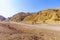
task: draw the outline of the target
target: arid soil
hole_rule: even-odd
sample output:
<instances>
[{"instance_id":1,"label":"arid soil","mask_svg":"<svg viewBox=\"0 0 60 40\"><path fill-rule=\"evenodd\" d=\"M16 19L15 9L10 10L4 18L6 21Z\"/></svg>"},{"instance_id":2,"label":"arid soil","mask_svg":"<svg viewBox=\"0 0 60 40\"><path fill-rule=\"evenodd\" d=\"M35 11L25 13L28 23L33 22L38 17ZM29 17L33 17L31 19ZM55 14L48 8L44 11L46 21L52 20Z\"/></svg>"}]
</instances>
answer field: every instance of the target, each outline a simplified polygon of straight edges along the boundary
<instances>
[{"instance_id":1,"label":"arid soil","mask_svg":"<svg viewBox=\"0 0 60 40\"><path fill-rule=\"evenodd\" d=\"M60 31L56 30L48 29L44 28L46 29L42 28L41 29L41 25L39 28L31 25L31 26L24 25L20 23L21 24L10 22L0 22L0 40L60 40Z\"/></svg>"}]
</instances>

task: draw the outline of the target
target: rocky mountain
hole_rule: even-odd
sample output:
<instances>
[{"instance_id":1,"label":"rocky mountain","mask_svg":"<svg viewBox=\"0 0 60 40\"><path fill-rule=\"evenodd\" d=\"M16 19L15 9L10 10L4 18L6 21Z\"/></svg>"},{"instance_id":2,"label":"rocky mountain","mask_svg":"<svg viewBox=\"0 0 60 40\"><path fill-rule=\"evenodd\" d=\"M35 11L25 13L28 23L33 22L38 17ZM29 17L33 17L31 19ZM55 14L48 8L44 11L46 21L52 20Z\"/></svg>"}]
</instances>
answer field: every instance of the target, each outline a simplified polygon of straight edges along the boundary
<instances>
[{"instance_id":1,"label":"rocky mountain","mask_svg":"<svg viewBox=\"0 0 60 40\"><path fill-rule=\"evenodd\" d=\"M32 24L37 23L49 23L53 22L51 23L58 22L60 21L60 9L58 8L55 9L46 9L41 11L29 13L30 12L25 13L27 12L20 12L14 15L10 18L10 21L21 22L21 21L27 23L34 23Z\"/></svg>"},{"instance_id":2,"label":"rocky mountain","mask_svg":"<svg viewBox=\"0 0 60 40\"><path fill-rule=\"evenodd\" d=\"M20 12L16 14L11 17L10 20L11 21L19 22L23 20L26 16L30 15L30 13L28 13Z\"/></svg>"},{"instance_id":3,"label":"rocky mountain","mask_svg":"<svg viewBox=\"0 0 60 40\"><path fill-rule=\"evenodd\" d=\"M48 23L52 22L53 23L58 21L59 23L60 19L60 9L48 9L40 11L28 16L23 20L24 22L33 23L33 24L36 23Z\"/></svg>"},{"instance_id":4,"label":"rocky mountain","mask_svg":"<svg viewBox=\"0 0 60 40\"><path fill-rule=\"evenodd\" d=\"M0 21L2 21L6 19L6 18L0 15Z\"/></svg>"}]
</instances>

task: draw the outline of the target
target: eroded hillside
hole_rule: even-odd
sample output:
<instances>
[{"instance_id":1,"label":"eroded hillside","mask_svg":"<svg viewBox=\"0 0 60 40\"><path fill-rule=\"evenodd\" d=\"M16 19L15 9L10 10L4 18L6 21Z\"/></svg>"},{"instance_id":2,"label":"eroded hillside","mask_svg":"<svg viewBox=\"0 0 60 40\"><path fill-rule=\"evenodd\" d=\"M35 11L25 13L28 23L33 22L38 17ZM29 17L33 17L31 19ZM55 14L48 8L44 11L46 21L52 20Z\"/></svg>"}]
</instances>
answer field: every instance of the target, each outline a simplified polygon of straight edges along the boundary
<instances>
[{"instance_id":1,"label":"eroded hillside","mask_svg":"<svg viewBox=\"0 0 60 40\"><path fill-rule=\"evenodd\" d=\"M30 12L32 13L26 12L21 12L14 15L10 18L10 21L21 22L30 23L34 23L32 24L37 23L52 23L59 22L60 20L60 9L58 8L54 9L47 9L36 12Z\"/></svg>"},{"instance_id":2,"label":"eroded hillside","mask_svg":"<svg viewBox=\"0 0 60 40\"><path fill-rule=\"evenodd\" d=\"M18 13L14 15L10 18L10 21L19 22L23 21L23 19L27 16L31 14L29 13L19 12L21 13Z\"/></svg>"},{"instance_id":3,"label":"eroded hillside","mask_svg":"<svg viewBox=\"0 0 60 40\"><path fill-rule=\"evenodd\" d=\"M23 21L27 22L36 23L50 23L54 22L52 23L59 22L60 20L60 10L58 9L45 9L47 10L43 10L31 15L27 16Z\"/></svg>"}]
</instances>

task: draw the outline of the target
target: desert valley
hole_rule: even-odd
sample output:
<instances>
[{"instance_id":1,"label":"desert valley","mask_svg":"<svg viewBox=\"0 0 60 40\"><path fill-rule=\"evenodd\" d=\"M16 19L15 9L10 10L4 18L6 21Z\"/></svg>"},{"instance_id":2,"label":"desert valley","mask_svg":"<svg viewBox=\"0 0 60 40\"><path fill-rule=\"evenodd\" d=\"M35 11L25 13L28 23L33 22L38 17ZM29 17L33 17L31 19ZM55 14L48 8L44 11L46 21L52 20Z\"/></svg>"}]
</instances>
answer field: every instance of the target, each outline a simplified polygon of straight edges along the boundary
<instances>
[{"instance_id":1,"label":"desert valley","mask_svg":"<svg viewBox=\"0 0 60 40\"><path fill-rule=\"evenodd\" d=\"M11 17L6 18L0 15L0 40L60 40L60 8L55 8L57 9L46 9L41 11L35 12L20 12L16 14Z\"/></svg>"}]
</instances>

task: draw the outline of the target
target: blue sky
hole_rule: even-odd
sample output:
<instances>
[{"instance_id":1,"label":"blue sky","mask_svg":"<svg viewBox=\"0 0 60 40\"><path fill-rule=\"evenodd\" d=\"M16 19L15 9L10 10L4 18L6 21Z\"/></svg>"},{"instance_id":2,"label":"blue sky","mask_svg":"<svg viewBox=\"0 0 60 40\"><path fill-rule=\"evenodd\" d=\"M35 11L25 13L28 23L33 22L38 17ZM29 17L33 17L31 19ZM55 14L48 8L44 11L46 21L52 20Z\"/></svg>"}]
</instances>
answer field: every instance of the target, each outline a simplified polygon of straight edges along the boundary
<instances>
[{"instance_id":1,"label":"blue sky","mask_svg":"<svg viewBox=\"0 0 60 40\"><path fill-rule=\"evenodd\" d=\"M44 9L51 8L55 8L60 7L60 0L0 0L0 15L3 15L5 17L9 17L19 12L36 12Z\"/></svg>"}]
</instances>

